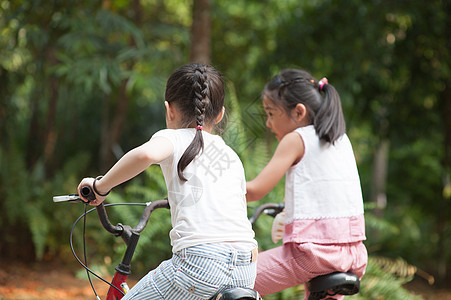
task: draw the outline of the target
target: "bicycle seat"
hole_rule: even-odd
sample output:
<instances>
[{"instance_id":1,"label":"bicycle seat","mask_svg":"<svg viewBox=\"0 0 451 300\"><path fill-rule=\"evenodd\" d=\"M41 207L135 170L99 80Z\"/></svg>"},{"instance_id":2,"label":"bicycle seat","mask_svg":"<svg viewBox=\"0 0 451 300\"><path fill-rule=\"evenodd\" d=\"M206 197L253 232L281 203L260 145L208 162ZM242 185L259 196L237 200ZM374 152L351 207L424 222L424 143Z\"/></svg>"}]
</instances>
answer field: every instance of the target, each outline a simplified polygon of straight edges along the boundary
<instances>
[{"instance_id":1,"label":"bicycle seat","mask_svg":"<svg viewBox=\"0 0 451 300\"><path fill-rule=\"evenodd\" d=\"M322 299L328 296L339 295L353 295L359 292L360 288L360 281L357 275L350 272L337 272L333 273L319 276L312 279L307 283L307 287L310 292L309 300L315 300Z\"/></svg>"},{"instance_id":2,"label":"bicycle seat","mask_svg":"<svg viewBox=\"0 0 451 300\"><path fill-rule=\"evenodd\" d=\"M260 300L262 299L257 291L254 290L249 288L235 287L234 288L230 288L225 290L225 291L219 293L211 298L210 300L239 300L237 299L246 300Z\"/></svg>"}]
</instances>

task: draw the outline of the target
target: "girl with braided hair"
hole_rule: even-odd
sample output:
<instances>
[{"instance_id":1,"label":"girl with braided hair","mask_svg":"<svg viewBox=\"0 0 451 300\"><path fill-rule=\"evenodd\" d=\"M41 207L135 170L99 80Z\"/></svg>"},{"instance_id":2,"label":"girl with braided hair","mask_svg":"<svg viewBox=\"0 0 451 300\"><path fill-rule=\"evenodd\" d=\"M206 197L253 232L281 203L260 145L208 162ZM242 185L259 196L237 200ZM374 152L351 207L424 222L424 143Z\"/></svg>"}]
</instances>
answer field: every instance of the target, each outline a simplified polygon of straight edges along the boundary
<instances>
[{"instance_id":1,"label":"girl with braided hair","mask_svg":"<svg viewBox=\"0 0 451 300\"><path fill-rule=\"evenodd\" d=\"M350 271L362 278L366 268L367 260L367 250L362 242L365 238L363 202L359 176L351 144L345 132L345 124L339 95L334 87L324 78L318 81L306 71L295 69L285 69L269 81L263 91L263 106L267 116L266 126L271 129L279 143L272 158L256 178L247 183L247 201L256 201L264 196L285 176L285 218L278 239L283 238L283 245L260 253L257 269L255 288L262 296L280 291L306 282L315 277L337 271L346 272ZM273 240L277 240L278 231L273 228ZM305 299L308 299L308 290L306 289ZM338 300L344 296L336 296Z\"/></svg>"},{"instance_id":2,"label":"girl with braided hair","mask_svg":"<svg viewBox=\"0 0 451 300\"><path fill-rule=\"evenodd\" d=\"M256 274L256 249L257 245L251 225L247 217L245 193L246 185L243 166L237 154L225 144L222 137L212 134L214 127L223 118L225 89L221 75L214 67L197 64L188 64L177 69L168 79L165 94L166 121L167 129L161 130L154 134L149 141L127 153L102 177L83 179L78 187L91 186L96 196L96 200L91 202L92 206L100 204L112 188L136 176L152 164L159 164L161 168L166 182L171 213L172 230L170 234L173 256L143 277L126 295L123 299L208 299L217 293L231 287L253 287Z\"/></svg>"}]
</instances>

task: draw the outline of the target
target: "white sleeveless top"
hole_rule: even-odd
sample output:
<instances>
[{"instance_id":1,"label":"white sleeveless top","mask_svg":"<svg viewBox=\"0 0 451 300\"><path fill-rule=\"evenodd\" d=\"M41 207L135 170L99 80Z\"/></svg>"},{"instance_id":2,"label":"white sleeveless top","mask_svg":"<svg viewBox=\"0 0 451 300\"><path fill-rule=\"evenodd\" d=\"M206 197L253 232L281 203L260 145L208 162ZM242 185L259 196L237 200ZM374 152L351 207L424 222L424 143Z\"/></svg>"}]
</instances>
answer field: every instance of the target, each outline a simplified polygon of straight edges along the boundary
<instances>
[{"instance_id":1,"label":"white sleeveless top","mask_svg":"<svg viewBox=\"0 0 451 300\"><path fill-rule=\"evenodd\" d=\"M169 232L174 254L184 248L209 243L225 243L243 249L250 250L257 245L251 225L247 217L246 188L244 169L238 156L223 140L220 136L210 134L202 131L204 142L204 151L193 160L182 173L188 181L183 182L178 178L177 165L182 155L193 139L196 131L193 127L184 129L166 129L155 133L153 137L165 137L172 143L174 150L172 155L160 163L166 182L171 213L172 230Z\"/></svg>"},{"instance_id":2,"label":"white sleeveless top","mask_svg":"<svg viewBox=\"0 0 451 300\"><path fill-rule=\"evenodd\" d=\"M333 145L320 140L316 133L314 126L311 125L294 130L304 139L305 152L300 162L290 168L286 173L285 192L286 229L284 238L284 242L344 243L365 240L365 234L363 202L359 176L353 151L351 144L346 134L340 137Z\"/></svg>"}]
</instances>

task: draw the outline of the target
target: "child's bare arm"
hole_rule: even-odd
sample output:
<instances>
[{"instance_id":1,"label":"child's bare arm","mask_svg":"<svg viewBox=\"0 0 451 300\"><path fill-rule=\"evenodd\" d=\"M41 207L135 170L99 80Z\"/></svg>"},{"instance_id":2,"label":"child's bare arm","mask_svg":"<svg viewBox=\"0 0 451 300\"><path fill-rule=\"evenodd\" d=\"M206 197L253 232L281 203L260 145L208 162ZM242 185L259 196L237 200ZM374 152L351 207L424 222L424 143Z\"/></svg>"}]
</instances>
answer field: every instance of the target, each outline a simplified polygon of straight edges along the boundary
<instances>
[{"instance_id":1,"label":"child's bare arm","mask_svg":"<svg viewBox=\"0 0 451 300\"><path fill-rule=\"evenodd\" d=\"M102 194L105 194L116 186L138 175L152 164L159 163L171 155L173 151L173 145L168 139L161 137L156 137L141 145L129 151L105 174L101 180L97 180L95 184L96 191ZM94 178L84 178L79 185L79 189L85 185L93 185ZM93 205L98 205L106 198L101 196L97 196L97 200L90 203Z\"/></svg>"},{"instance_id":2,"label":"child's bare arm","mask_svg":"<svg viewBox=\"0 0 451 300\"><path fill-rule=\"evenodd\" d=\"M304 153L304 144L299 134L293 132L284 136L280 142L272 158L262 171L258 174L256 178L247 182L247 201L249 202L258 200L265 196L282 178L287 170L301 159Z\"/></svg>"}]
</instances>

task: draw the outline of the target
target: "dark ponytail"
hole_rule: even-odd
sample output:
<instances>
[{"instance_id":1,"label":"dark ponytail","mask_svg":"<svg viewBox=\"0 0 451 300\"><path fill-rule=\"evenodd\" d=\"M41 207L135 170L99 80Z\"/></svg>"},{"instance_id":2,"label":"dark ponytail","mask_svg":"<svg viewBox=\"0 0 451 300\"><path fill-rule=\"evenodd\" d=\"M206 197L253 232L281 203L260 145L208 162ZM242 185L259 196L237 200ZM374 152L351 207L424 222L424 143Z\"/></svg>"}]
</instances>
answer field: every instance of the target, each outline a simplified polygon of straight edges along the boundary
<instances>
[{"instance_id":1,"label":"dark ponytail","mask_svg":"<svg viewBox=\"0 0 451 300\"><path fill-rule=\"evenodd\" d=\"M330 143L333 143L344 134L346 130L346 126L341 106L340 98L335 88L326 82L319 82L306 71L295 69L284 69L265 86L263 93L277 105L281 106L289 113L299 103L303 104L307 107L308 116L312 122L320 139Z\"/></svg>"},{"instance_id":2,"label":"dark ponytail","mask_svg":"<svg viewBox=\"0 0 451 300\"><path fill-rule=\"evenodd\" d=\"M319 91L324 93L323 101L322 101L320 106L313 119L313 123L316 131L318 135L321 139L333 144L334 142L346 132L346 126L342 110L340 98L338 93L334 87L330 84L326 83L321 89L318 87Z\"/></svg>"},{"instance_id":3,"label":"dark ponytail","mask_svg":"<svg viewBox=\"0 0 451 300\"><path fill-rule=\"evenodd\" d=\"M204 143L202 131L202 126L207 125L213 125L219 115L222 111L225 93L223 80L219 72L212 67L199 64L190 64L181 67L174 72L168 80L166 88L165 99L169 102L175 102L183 117L181 127L192 127L195 122L196 130L194 138L181 157L177 166L178 177L183 181L187 181L183 174L184 170L191 162L204 148Z\"/></svg>"}]
</instances>

